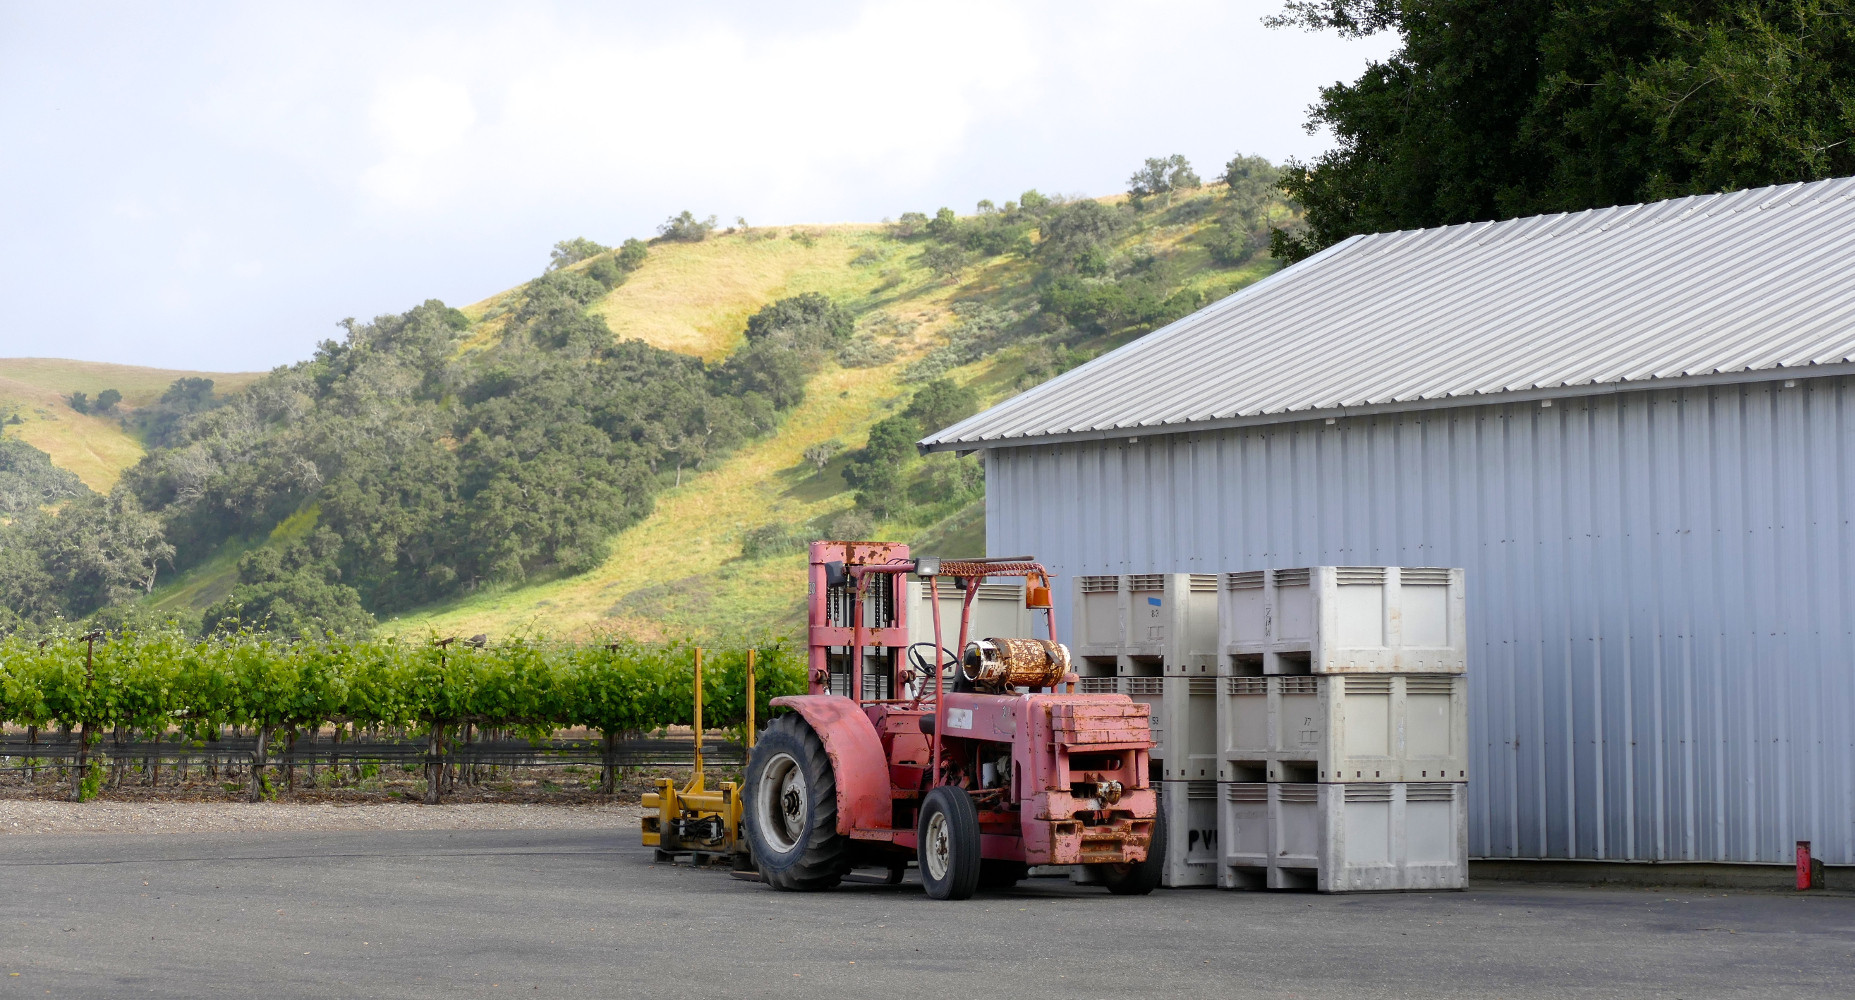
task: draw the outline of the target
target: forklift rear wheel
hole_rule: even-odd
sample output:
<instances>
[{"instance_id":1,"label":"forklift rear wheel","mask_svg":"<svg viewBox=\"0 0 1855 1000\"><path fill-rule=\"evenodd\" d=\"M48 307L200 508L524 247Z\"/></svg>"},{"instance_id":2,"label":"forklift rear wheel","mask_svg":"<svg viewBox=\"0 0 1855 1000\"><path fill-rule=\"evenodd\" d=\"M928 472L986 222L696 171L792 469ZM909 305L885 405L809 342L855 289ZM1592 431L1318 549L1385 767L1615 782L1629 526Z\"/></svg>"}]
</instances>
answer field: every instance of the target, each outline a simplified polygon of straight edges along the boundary
<instances>
[{"instance_id":1,"label":"forklift rear wheel","mask_svg":"<svg viewBox=\"0 0 1855 1000\"><path fill-rule=\"evenodd\" d=\"M1119 895L1146 895L1159 886L1164 871L1167 833L1163 806L1155 815L1147 858L1141 862L1121 864L1103 864L1090 866L1111 893Z\"/></svg>"},{"instance_id":2,"label":"forklift rear wheel","mask_svg":"<svg viewBox=\"0 0 1855 1000\"><path fill-rule=\"evenodd\" d=\"M821 740L803 717L790 713L774 719L757 742L745 776L745 826L752 852L764 882L777 889L792 891L820 890L837 886L850 867L850 840L836 831L837 807L834 771Z\"/></svg>"},{"instance_id":3,"label":"forklift rear wheel","mask_svg":"<svg viewBox=\"0 0 1855 1000\"><path fill-rule=\"evenodd\" d=\"M921 807L917 829L919 865L923 884L930 898L945 900L971 899L978 885L981 868L981 841L976 809L966 790L950 786L941 786L930 790Z\"/></svg>"}]
</instances>

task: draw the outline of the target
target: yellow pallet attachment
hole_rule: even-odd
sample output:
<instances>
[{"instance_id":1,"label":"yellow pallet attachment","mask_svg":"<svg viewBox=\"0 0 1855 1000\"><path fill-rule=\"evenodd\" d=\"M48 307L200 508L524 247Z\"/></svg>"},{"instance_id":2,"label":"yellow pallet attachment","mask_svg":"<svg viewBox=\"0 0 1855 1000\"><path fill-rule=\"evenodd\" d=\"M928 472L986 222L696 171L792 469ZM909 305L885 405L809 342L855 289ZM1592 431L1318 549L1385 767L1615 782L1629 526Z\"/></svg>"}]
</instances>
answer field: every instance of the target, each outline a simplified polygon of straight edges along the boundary
<instances>
[{"instance_id":1,"label":"yellow pallet attachment","mask_svg":"<svg viewBox=\"0 0 1855 1000\"><path fill-rule=\"evenodd\" d=\"M702 649L695 649L694 721L695 757L693 773L687 785L679 790L672 779L658 779L656 792L643 795L641 805L658 813L642 817L642 844L656 848L656 859L664 862L688 854L694 864L730 863L739 871L752 868L750 847L742 834L742 793L734 782L721 782L714 791L705 785L702 708ZM752 752L755 734L754 649L747 650L745 734L748 754Z\"/></svg>"}]
</instances>

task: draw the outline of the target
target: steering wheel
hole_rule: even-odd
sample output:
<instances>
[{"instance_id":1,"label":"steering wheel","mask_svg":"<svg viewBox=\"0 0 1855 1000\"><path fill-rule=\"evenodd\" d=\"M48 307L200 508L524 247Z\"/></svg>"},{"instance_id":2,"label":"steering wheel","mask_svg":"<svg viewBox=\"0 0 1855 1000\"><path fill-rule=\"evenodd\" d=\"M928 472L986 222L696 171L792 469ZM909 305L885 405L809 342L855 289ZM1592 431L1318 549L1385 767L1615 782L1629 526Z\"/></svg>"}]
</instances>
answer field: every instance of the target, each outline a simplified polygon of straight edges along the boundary
<instances>
[{"instance_id":1,"label":"steering wheel","mask_svg":"<svg viewBox=\"0 0 1855 1000\"><path fill-rule=\"evenodd\" d=\"M911 644L907 650L908 661L916 679L924 679L932 676L934 672L933 662L921 652L922 648L935 649L936 643L929 641ZM958 677L958 657L944 646L938 648L944 657L943 683L949 685Z\"/></svg>"}]
</instances>

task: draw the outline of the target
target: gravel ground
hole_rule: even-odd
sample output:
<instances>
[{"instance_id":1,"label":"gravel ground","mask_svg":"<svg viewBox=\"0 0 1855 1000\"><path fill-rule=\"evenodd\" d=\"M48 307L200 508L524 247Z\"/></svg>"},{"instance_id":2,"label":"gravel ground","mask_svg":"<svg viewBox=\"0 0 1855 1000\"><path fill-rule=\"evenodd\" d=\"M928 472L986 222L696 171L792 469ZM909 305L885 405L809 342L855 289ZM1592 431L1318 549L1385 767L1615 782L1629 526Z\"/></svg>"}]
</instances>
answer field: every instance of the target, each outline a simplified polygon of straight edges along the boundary
<instances>
[{"instance_id":1,"label":"gravel ground","mask_svg":"<svg viewBox=\"0 0 1855 1000\"><path fill-rule=\"evenodd\" d=\"M622 828L637 831L642 809L635 805L548 805L497 803L459 803L430 807L408 802L341 806L324 803L131 802L98 801L79 803L24 799L0 800L0 834L146 834L228 832L314 832L412 830L588 830Z\"/></svg>"}]
</instances>

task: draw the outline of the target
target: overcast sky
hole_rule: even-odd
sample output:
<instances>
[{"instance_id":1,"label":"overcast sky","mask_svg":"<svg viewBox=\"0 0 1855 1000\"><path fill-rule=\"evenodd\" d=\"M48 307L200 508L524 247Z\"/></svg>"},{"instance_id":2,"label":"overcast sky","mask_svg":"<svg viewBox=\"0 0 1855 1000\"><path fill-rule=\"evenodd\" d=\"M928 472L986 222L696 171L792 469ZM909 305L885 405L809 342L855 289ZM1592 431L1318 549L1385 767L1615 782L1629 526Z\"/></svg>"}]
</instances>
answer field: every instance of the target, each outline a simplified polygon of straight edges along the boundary
<instances>
[{"instance_id":1,"label":"overcast sky","mask_svg":"<svg viewBox=\"0 0 1855 1000\"><path fill-rule=\"evenodd\" d=\"M1183 153L1209 178L1234 151L1307 159L1330 142L1302 127L1319 85L1354 77L1392 43L1261 27L1278 3L771 3L113 4L0 2L0 356L53 356L213 371L263 368L304 358L341 318L403 310L431 296L462 305L538 274L554 241L580 234L604 243L645 235L680 209L758 224L853 221L1015 198L1019 192L1114 193L1143 157Z\"/></svg>"}]
</instances>

